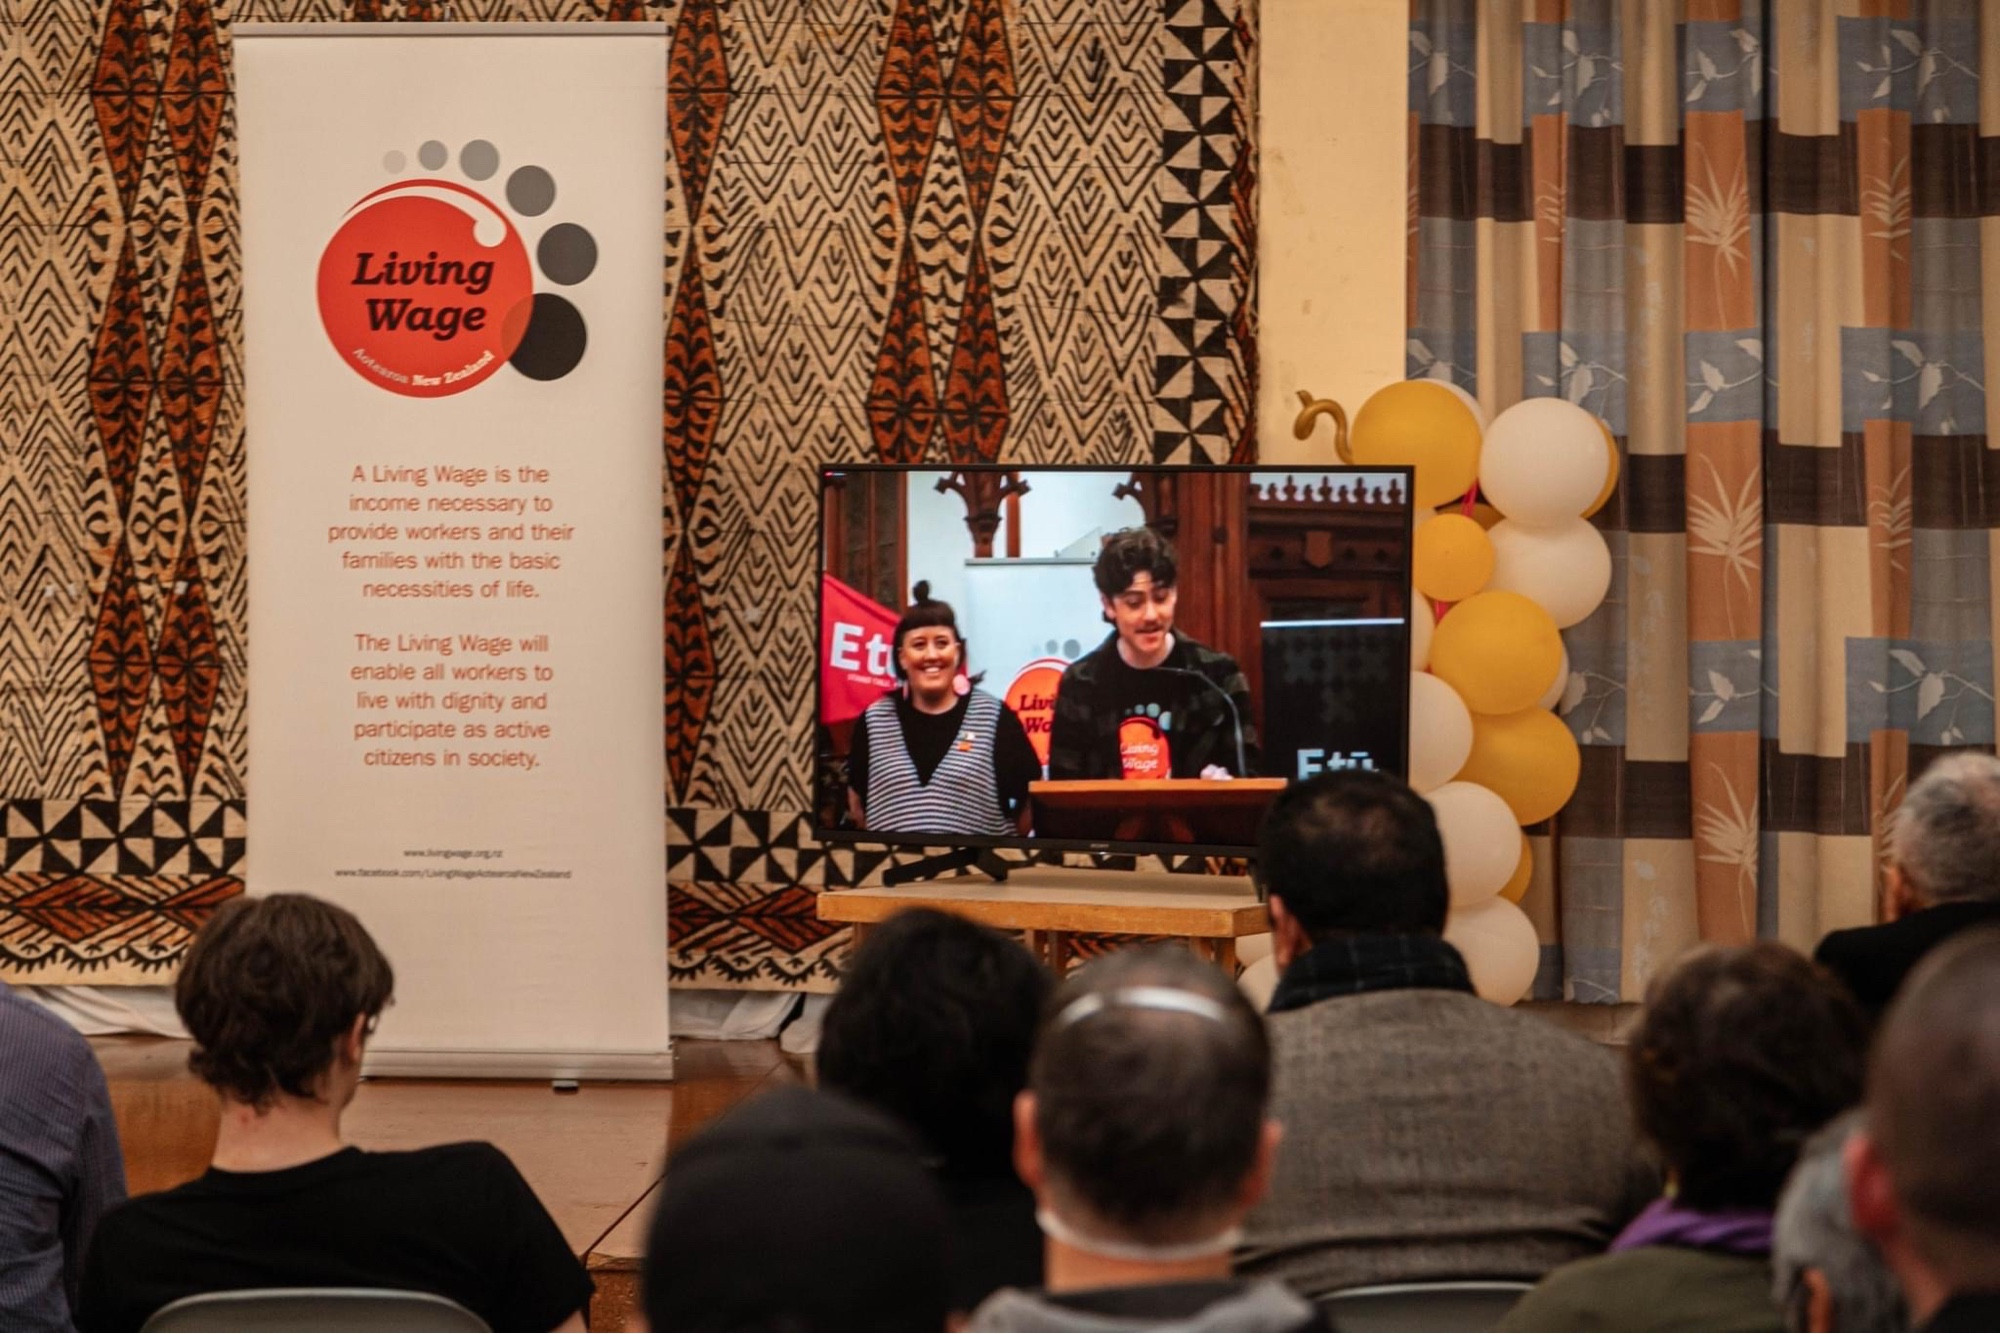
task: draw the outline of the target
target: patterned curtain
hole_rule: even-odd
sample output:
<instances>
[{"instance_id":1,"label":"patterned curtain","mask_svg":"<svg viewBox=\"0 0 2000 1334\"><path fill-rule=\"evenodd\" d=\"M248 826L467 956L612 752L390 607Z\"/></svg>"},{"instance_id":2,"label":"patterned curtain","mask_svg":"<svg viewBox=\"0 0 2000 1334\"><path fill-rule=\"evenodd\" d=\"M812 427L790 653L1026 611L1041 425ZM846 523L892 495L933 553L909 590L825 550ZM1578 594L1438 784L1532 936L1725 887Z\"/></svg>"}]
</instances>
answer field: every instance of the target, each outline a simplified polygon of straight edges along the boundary
<instances>
[{"instance_id":1,"label":"patterned curtain","mask_svg":"<svg viewBox=\"0 0 2000 1334\"><path fill-rule=\"evenodd\" d=\"M1410 60L1411 163L1408 374L1451 377L1495 413L1525 396L1562 394L1608 420L1625 456L1619 497L1598 516L1616 561L1608 602L1566 636L1573 675L1560 710L1584 748L1579 795L1540 837L1529 907L1545 942L1538 998L1637 1001L1650 977L1690 943L1774 936L1808 949L1825 931L1874 919L1881 834L1911 775L1946 749L1994 746L1995 521L2000 493L1986 393L2000 350L1982 335L2000 289L2000 16L1963 0L1413 0Z\"/></svg>"}]
</instances>

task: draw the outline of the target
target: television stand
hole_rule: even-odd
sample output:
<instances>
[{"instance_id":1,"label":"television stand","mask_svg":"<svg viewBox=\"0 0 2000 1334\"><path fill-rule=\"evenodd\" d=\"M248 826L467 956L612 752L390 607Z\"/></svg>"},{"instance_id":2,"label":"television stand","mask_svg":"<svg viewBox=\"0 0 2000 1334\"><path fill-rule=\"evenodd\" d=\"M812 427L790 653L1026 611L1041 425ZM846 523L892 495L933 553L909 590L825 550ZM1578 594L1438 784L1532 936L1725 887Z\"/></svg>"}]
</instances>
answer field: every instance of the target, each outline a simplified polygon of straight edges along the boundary
<instances>
[{"instance_id":1,"label":"television stand","mask_svg":"<svg viewBox=\"0 0 2000 1334\"><path fill-rule=\"evenodd\" d=\"M891 866L882 871L882 884L891 887L942 877L950 872L973 869L983 872L996 883L1006 882L1012 866L992 848L971 848L967 847L923 858L907 864Z\"/></svg>"},{"instance_id":2,"label":"television stand","mask_svg":"<svg viewBox=\"0 0 2000 1334\"><path fill-rule=\"evenodd\" d=\"M974 877L935 885L863 887L820 892L817 901L818 918L827 923L854 927L857 942L873 927L910 908L925 907L946 911L1003 931L1026 932L1030 949L1060 974L1077 958L1072 936L1177 937L1233 975L1240 939L1270 931L1268 912L1247 878L1081 869L1028 864L1012 866L1008 883L992 885Z\"/></svg>"}]
</instances>

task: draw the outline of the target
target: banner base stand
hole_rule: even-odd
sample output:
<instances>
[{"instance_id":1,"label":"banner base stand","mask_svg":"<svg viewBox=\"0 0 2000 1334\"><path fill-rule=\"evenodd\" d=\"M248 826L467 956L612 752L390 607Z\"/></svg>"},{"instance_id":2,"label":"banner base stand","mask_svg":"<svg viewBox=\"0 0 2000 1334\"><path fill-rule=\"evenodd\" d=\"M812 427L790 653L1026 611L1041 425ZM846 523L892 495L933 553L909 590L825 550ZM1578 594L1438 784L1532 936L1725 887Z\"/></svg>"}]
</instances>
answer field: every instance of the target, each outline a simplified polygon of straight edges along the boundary
<instances>
[{"instance_id":1,"label":"banner base stand","mask_svg":"<svg viewBox=\"0 0 2000 1334\"><path fill-rule=\"evenodd\" d=\"M665 1082L675 1077L672 1047L664 1051L572 1051L367 1048L362 1070L363 1078L419 1078Z\"/></svg>"}]
</instances>

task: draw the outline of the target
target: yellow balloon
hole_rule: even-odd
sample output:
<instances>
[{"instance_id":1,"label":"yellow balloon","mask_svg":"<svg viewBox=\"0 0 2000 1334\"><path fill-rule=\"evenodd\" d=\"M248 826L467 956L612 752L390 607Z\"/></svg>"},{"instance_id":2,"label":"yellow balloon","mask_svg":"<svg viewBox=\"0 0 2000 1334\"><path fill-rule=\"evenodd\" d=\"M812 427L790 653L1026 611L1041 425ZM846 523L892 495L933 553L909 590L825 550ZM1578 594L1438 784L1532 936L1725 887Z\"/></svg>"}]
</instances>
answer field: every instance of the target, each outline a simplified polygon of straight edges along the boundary
<instances>
[{"instance_id":1,"label":"yellow balloon","mask_svg":"<svg viewBox=\"0 0 2000 1334\"><path fill-rule=\"evenodd\" d=\"M1481 430L1476 416L1453 391L1431 380L1410 380L1388 384L1369 398L1355 416L1349 436L1348 455L1355 466L1411 466L1415 469L1414 502L1420 508L1433 508L1470 490L1477 476Z\"/></svg>"},{"instance_id":2,"label":"yellow balloon","mask_svg":"<svg viewBox=\"0 0 2000 1334\"><path fill-rule=\"evenodd\" d=\"M1471 754L1458 778L1485 786L1504 799L1521 824L1533 824L1552 817L1566 804L1579 784L1580 751L1573 734L1550 710L1532 708L1502 716L1474 716L1474 740Z\"/></svg>"},{"instance_id":3,"label":"yellow balloon","mask_svg":"<svg viewBox=\"0 0 2000 1334\"><path fill-rule=\"evenodd\" d=\"M1597 513L1608 502L1618 483L1620 472L1620 456L1616 441L1608 425L1600 418L1598 423L1606 441L1609 462L1606 479L1599 495L1580 517L1588 518Z\"/></svg>"},{"instance_id":4,"label":"yellow balloon","mask_svg":"<svg viewBox=\"0 0 2000 1334\"><path fill-rule=\"evenodd\" d=\"M1486 532L1475 520L1459 514L1439 514L1421 522L1414 531L1412 561L1413 585L1430 599L1450 603L1459 602L1479 591L1491 578L1495 560L1494 548Z\"/></svg>"},{"instance_id":5,"label":"yellow balloon","mask_svg":"<svg viewBox=\"0 0 2000 1334\"><path fill-rule=\"evenodd\" d=\"M1533 863L1532 848L1524 832L1521 839L1521 851L1520 860L1513 875L1499 892L1500 896L1517 905L1521 902L1532 880Z\"/></svg>"},{"instance_id":6,"label":"yellow balloon","mask_svg":"<svg viewBox=\"0 0 2000 1334\"><path fill-rule=\"evenodd\" d=\"M1475 593L1438 619L1431 644L1430 670L1451 685L1475 714L1509 714L1534 706L1552 684L1561 666L1563 645L1554 620L1545 609L1523 594L1498 590Z\"/></svg>"}]
</instances>

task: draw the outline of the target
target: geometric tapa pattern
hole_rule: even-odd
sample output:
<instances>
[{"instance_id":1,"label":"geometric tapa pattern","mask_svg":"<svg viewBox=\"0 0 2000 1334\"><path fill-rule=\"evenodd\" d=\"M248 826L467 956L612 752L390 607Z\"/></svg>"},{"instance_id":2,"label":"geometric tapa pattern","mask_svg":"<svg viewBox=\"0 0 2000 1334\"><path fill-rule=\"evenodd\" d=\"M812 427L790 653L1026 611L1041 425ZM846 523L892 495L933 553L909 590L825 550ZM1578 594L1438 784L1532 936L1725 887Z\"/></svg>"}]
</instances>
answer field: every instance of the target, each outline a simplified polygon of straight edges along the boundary
<instances>
[{"instance_id":1,"label":"geometric tapa pattern","mask_svg":"<svg viewBox=\"0 0 2000 1334\"><path fill-rule=\"evenodd\" d=\"M8 819L0 877L0 976L38 982L162 981L208 906L236 891L249 813L243 807L246 599L239 247L228 26L235 21L664 21L670 26L662 411L663 603L673 970L677 981L758 986L822 986L845 939L818 928L801 885L850 882L888 858L813 848L796 814L809 806L810 691L817 464L829 460L1180 463L1250 457L1255 368L1255 0L815 0L808 23L789 0L50 0L0 28L0 809Z\"/></svg>"},{"instance_id":2,"label":"geometric tapa pattern","mask_svg":"<svg viewBox=\"0 0 2000 1334\"><path fill-rule=\"evenodd\" d=\"M1558 394L1604 418L1625 456L1617 496L1595 517L1615 560L1611 594L1594 616L1565 633L1572 673L1559 709L1582 746L1583 783L1536 850L1537 880L1524 901L1545 943L1538 997L1630 1002L1692 944L1774 937L1808 950L1829 930L1875 920L1883 842L1908 782L1941 753L1995 746L1995 551L2000 344L1984 327L2000 310L2000 268L1982 261L2000 205L1990 165L2000 145L1980 107L2000 74L1990 3L1820 5L1784 0L1692 0L1683 6L1535 0L1508 16L1473 0L1431 0L1411 25L1410 375L1447 375L1496 412L1523 397Z\"/></svg>"}]
</instances>

